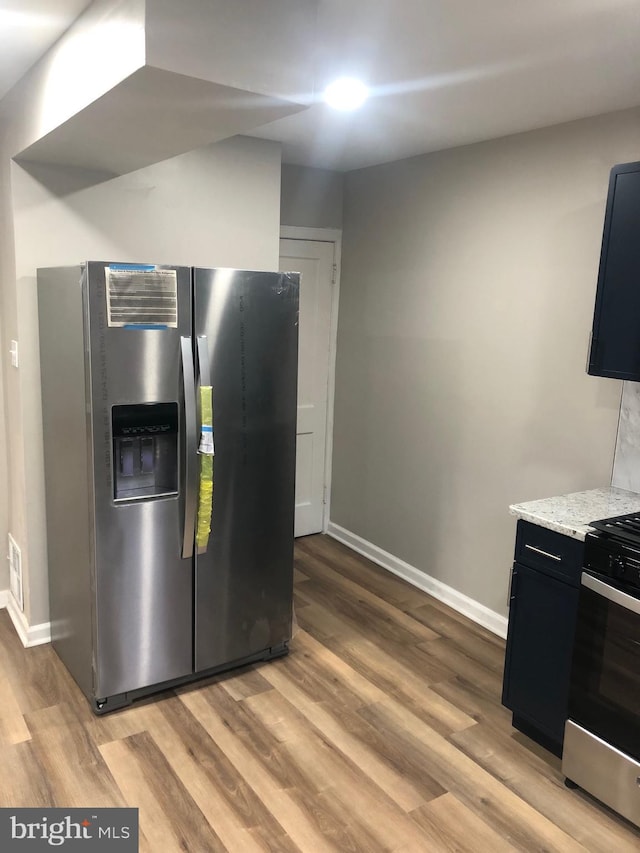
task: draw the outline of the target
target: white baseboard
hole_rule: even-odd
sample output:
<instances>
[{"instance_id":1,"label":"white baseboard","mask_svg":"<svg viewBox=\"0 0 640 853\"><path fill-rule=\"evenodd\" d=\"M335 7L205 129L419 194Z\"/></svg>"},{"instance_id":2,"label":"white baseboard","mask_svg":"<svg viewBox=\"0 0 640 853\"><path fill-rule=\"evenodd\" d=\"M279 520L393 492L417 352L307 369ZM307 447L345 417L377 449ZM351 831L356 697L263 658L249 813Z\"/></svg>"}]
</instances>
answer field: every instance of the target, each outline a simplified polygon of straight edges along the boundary
<instances>
[{"instance_id":1,"label":"white baseboard","mask_svg":"<svg viewBox=\"0 0 640 853\"><path fill-rule=\"evenodd\" d=\"M500 637L506 638L508 619L451 587L432 577L357 535L330 521L326 532L337 540L416 587L431 595Z\"/></svg>"},{"instance_id":2,"label":"white baseboard","mask_svg":"<svg viewBox=\"0 0 640 853\"><path fill-rule=\"evenodd\" d=\"M15 629L24 647L30 647L50 642L51 640L51 626L49 622L31 626L28 623L24 614L19 608L13 596L11 595L9 590L0 590L0 608L6 608L13 623Z\"/></svg>"}]
</instances>

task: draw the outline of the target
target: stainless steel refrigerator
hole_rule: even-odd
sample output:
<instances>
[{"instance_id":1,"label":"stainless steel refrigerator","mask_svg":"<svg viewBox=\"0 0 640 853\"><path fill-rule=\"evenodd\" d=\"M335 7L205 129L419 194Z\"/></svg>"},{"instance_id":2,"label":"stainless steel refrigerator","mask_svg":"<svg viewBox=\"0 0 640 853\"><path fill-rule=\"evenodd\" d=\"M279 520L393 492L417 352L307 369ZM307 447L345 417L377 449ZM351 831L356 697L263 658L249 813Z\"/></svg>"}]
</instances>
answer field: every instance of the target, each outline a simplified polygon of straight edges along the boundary
<instances>
[{"instance_id":1,"label":"stainless steel refrigerator","mask_svg":"<svg viewBox=\"0 0 640 853\"><path fill-rule=\"evenodd\" d=\"M238 665L285 654L291 638L299 276L295 274L94 262L75 267L39 269L38 282L50 607L54 648L98 713L118 708L145 694Z\"/></svg>"}]
</instances>

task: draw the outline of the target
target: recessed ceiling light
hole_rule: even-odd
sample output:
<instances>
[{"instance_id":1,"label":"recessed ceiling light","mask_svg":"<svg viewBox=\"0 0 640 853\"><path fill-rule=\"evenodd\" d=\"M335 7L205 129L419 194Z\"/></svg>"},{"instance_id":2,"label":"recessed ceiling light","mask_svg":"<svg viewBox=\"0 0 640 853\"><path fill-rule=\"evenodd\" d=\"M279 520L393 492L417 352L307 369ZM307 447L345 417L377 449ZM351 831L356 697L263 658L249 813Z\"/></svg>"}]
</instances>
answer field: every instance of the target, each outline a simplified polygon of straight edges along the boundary
<instances>
[{"instance_id":1,"label":"recessed ceiling light","mask_svg":"<svg viewBox=\"0 0 640 853\"><path fill-rule=\"evenodd\" d=\"M327 104L335 109L345 111L354 110L360 107L368 97L369 91L367 87L364 83L357 79L349 77L343 77L337 79L327 86L323 93L323 99Z\"/></svg>"}]
</instances>

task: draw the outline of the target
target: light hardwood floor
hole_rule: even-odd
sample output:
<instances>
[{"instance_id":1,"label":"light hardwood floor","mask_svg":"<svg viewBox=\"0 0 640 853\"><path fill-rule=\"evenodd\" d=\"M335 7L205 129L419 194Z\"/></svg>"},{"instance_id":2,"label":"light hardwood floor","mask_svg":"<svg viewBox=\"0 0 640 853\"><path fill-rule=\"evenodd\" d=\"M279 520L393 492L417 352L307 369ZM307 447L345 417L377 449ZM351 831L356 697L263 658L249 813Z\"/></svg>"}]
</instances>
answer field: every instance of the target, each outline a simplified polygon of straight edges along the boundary
<instances>
[{"instance_id":1,"label":"light hardwood floor","mask_svg":"<svg viewBox=\"0 0 640 853\"><path fill-rule=\"evenodd\" d=\"M504 641L328 538L318 535L297 541L295 594L298 628L288 657L182 688L98 719L49 646L23 649L5 612L0 613L0 806L140 807L141 851L208 853L212 851L451 851L639 851L640 832L586 795L565 789L558 759L510 728L510 715L500 704Z\"/></svg>"}]
</instances>

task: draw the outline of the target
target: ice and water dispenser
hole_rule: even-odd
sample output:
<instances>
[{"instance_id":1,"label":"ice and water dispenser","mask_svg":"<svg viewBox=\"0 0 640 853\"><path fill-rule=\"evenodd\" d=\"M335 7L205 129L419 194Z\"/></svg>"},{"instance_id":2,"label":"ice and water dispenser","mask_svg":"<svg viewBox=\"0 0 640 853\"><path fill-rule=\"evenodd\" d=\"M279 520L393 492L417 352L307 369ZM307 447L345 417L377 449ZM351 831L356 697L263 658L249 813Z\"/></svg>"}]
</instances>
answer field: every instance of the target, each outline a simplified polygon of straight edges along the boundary
<instances>
[{"instance_id":1,"label":"ice and water dispenser","mask_svg":"<svg viewBox=\"0 0 640 853\"><path fill-rule=\"evenodd\" d=\"M178 403L156 403L152 404L119 405L112 407L112 420L114 484L114 497L116 501L155 497L178 493Z\"/></svg>"}]
</instances>

